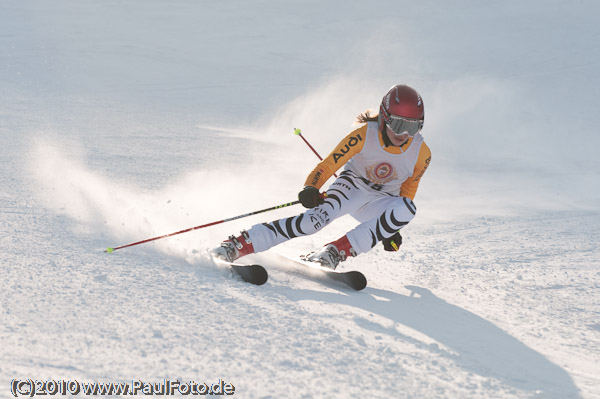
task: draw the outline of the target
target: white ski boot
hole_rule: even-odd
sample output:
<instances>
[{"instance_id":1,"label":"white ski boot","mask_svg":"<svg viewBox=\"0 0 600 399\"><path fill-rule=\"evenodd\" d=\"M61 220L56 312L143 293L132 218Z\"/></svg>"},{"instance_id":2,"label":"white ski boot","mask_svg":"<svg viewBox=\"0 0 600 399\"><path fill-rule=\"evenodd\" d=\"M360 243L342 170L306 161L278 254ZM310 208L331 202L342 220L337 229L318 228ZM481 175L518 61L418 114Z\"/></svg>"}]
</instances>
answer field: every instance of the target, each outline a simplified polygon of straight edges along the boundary
<instances>
[{"instance_id":1,"label":"white ski boot","mask_svg":"<svg viewBox=\"0 0 600 399\"><path fill-rule=\"evenodd\" d=\"M357 256L357 252L353 249L346 236L343 237L333 242L326 245L321 249L310 254L304 258L308 261L318 263L325 267L335 270L339 264L341 262L346 260L348 256Z\"/></svg>"},{"instance_id":2,"label":"white ski boot","mask_svg":"<svg viewBox=\"0 0 600 399\"><path fill-rule=\"evenodd\" d=\"M325 267L335 270L336 268L342 260L339 252L333 244L329 244L324 247L321 250L308 254L305 259L308 261L318 263Z\"/></svg>"},{"instance_id":3,"label":"white ski boot","mask_svg":"<svg viewBox=\"0 0 600 399\"><path fill-rule=\"evenodd\" d=\"M230 236L228 240L223 241L220 246L215 248L210 251L210 254L215 257L230 263L243 256L254 253L254 249L248 234L246 231L242 231L240 236L236 238L234 235Z\"/></svg>"}]
</instances>

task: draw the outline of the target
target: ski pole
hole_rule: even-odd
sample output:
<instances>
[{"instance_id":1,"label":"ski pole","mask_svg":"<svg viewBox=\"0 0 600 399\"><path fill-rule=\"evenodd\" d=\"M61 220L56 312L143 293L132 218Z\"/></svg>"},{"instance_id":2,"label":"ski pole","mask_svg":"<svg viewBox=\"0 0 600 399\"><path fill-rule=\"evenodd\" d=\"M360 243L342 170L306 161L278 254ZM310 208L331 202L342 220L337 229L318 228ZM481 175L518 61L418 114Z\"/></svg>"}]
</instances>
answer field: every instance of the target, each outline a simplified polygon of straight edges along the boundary
<instances>
[{"instance_id":1,"label":"ski pole","mask_svg":"<svg viewBox=\"0 0 600 399\"><path fill-rule=\"evenodd\" d=\"M301 131L301 129L294 128L294 134L300 136L307 145L315 154L321 161L323 160L321 156L318 153L312 146L305 138L302 134ZM334 172L334 176L337 178L338 177Z\"/></svg>"},{"instance_id":2,"label":"ski pole","mask_svg":"<svg viewBox=\"0 0 600 399\"><path fill-rule=\"evenodd\" d=\"M227 222L262 213L275 210L286 207L298 204L301 202L299 201L294 201L287 203L283 204L260 210L233 217L228 218L223 220L217 221L194 227L168 234L152 238L147 239L116 247L109 247L103 252L110 253L120 249L137 245L180 234L195 230Z\"/></svg>"}]
</instances>

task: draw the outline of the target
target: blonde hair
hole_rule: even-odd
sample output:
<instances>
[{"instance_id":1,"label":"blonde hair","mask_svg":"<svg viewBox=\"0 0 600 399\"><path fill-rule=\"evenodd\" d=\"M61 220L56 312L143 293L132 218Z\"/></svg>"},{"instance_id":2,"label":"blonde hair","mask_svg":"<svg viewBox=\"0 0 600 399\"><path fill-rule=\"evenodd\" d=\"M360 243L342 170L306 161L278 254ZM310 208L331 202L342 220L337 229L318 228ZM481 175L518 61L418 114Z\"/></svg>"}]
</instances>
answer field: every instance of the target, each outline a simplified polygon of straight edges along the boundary
<instances>
[{"instance_id":1,"label":"blonde hair","mask_svg":"<svg viewBox=\"0 0 600 399\"><path fill-rule=\"evenodd\" d=\"M374 121L378 121L378 117L379 117L378 113L374 115L371 115L372 110L371 109L367 109L366 111L357 116L356 121L356 123L365 123Z\"/></svg>"}]
</instances>

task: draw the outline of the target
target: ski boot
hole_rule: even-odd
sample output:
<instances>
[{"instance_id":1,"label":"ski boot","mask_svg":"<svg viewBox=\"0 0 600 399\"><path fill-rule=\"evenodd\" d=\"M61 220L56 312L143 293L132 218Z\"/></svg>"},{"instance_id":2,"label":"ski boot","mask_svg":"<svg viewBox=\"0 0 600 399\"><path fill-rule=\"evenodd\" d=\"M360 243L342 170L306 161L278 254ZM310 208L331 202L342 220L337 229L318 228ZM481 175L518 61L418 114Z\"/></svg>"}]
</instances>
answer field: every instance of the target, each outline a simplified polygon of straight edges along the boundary
<instances>
[{"instance_id":1,"label":"ski boot","mask_svg":"<svg viewBox=\"0 0 600 399\"><path fill-rule=\"evenodd\" d=\"M254 253L254 248L247 232L244 230L238 238L232 235L226 240L222 242L220 246L210 251L211 255L221 259L230 263L243 256Z\"/></svg>"},{"instance_id":2,"label":"ski boot","mask_svg":"<svg viewBox=\"0 0 600 399\"><path fill-rule=\"evenodd\" d=\"M343 236L343 237L335 241L325 245L323 248L304 257L305 260L318 263L325 267L335 270L339 264L341 262L346 260L348 256L356 256L357 254L349 242L347 236Z\"/></svg>"}]
</instances>

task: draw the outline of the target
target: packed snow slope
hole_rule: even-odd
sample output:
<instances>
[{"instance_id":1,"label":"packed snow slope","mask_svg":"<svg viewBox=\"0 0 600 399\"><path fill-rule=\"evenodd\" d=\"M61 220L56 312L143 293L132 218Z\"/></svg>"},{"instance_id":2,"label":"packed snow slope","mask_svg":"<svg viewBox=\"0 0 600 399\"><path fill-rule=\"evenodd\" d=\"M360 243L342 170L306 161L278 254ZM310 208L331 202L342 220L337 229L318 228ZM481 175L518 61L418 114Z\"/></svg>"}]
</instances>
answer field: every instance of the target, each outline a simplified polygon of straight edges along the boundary
<instances>
[{"instance_id":1,"label":"packed snow slope","mask_svg":"<svg viewBox=\"0 0 600 399\"><path fill-rule=\"evenodd\" d=\"M234 385L237 398L600 398L600 191L599 136L600 4L595 1L345 1L227 1L89 0L71 1L5 0L0 3L0 338L0 398L9 397L13 379L109 382L181 380L212 383L222 380ZM342 235L356 223L343 217L317 235L294 240L251 259L265 265L271 277L263 287L251 286L210 260L206 252L227 236L257 223L303 211L297 206L106 254L102 249L172 232L295 200L317 158L292 131L297 127L321 154L326 155L351 128L355 116L368 108L376 109L383 94L395 83L407 83L421 91L426 109L424 136L434 155L416 197L417 218L403 230L404 242L400 253L388 253L379 247L342 265L342 270L361 270L370 282L364 291L352 292L279 257L304 253Z\"/></svg>"}]
</instances>

